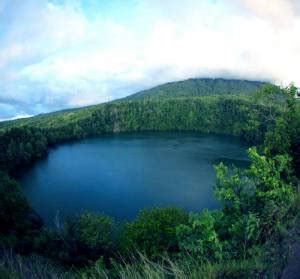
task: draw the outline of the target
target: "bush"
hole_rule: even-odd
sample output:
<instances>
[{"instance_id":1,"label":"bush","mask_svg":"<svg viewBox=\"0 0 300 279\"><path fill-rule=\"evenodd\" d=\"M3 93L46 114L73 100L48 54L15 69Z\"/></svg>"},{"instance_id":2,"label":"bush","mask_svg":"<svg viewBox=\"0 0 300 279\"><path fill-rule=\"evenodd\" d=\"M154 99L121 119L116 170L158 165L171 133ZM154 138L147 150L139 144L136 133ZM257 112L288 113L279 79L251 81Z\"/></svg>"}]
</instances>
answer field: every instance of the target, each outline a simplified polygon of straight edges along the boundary
<instances>
[{"instance_id":1,"label":"bush","mask_svg":"<svg viewBox=\"0 0 300 279\"><path fill-rule=\"evenodd\" d=\"M182 252L187 253L202 260L222 260L222 246L215 228L215 219L212 213L205 209L202 213L198 214L191 213L189 216L189 220L188 224L184 225L179 225L177 228L177 237L180 249Z\"/></svg>"},{"instance_id":2,"label":"bush","mask_svg":"<svg viewBox=\"0 0 300 279\"><path fill-rule=\"evenodd\" d=\"M88 251L96 251L101 252L108 251L112 246L113 221L110 217L102 215L98 215L90 213L86 213L81 215L77 218L73 218L66 223L66 227L65 229L68 236L78 242L79 245L84 249Z\"/></svg>"},{"instance_id":3,"label":"bush","mask_svg":"<svg viewBox=\"0 0 300 279\"><path fill-rule=\"evenodd\" d=\"M67 220L62 230L55 231L51 230L45 231L40 240L39 247L45 255L54 259L58 259L66 264L74 264L81 266L97 259L102 256L107 259L113 254L114 248L114 222L110 217L91 213L85 213Z\"/></svg>"},{"instance_id":4,"label":"bush","mask_svg":"<svg viewBox=\"0 0 300 279\"><path fill-rule=\"evenodd\" d=\"M131 223L126 224L124 230L121 240L121 245L125 252L141 251L151 257L156 257L160 255L164 252L171 252L178 251L178 245L176 235L176 227L181 224L186 224L188 219L188 215L181 210L176 208L156 208L149 210L141 210L136 220Z\"/></svg>"}]
</instances>

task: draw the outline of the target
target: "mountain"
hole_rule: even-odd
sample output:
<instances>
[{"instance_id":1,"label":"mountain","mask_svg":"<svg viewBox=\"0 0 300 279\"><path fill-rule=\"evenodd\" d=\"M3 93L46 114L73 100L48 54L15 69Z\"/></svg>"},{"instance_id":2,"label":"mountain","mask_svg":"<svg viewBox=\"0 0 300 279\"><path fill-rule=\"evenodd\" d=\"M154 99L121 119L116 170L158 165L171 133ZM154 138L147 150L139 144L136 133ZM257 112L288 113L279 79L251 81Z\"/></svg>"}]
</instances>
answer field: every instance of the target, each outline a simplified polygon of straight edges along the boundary
<instances>
[{"instance_id":1,"label":"mountain","mask_svg":"<svg viewBox=\"0 0 300 279\"><path fill-rule=\"evenodd\" d=\"M221 95L248 95L260 89L268 83L259 81L239 80L218 78L214 79L210 78L195 78L176 82L172 82L161 85L147 90L141 91L137 93L124 98L121 100L130 100L156 98L169 98L192 97L198 96Z\"/></svg>"},{"instance_id":2,"label":"mountain","mask_svg":"<svg viewBox=\"0 0 300 279\"><path fill-rule=\"evenodd\" d=\"M237 80L217 78L219 79L201 78L196 79L190 79L182 81L168 83L146 90L134 94L121 99L115 100L108 103L114 103L130 101L149 100L165 99L188 98L192 97L230 95L228 96L239 95L249 95L263 87L268 83L257 81ZM53 120L75 118L87 115L101 106L106 104L101 104L99 105L95 105L79 108L69 109L48 113L37 115L33 117L0 122L0 129L15 126L20 126L35 123L43 123L47 126Z\"/></svg>"}]
</instances>

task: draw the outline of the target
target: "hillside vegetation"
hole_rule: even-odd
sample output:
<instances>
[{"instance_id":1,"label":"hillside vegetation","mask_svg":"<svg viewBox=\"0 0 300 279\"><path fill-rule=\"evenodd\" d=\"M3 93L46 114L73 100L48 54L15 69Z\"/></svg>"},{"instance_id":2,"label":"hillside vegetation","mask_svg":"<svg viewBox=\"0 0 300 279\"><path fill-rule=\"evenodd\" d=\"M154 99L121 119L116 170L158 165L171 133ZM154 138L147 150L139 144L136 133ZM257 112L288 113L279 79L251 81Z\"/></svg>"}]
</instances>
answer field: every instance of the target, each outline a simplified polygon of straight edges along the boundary
<instances>
[{"instance_id":1,"label":"hillside vegetation","mask_svg":"<svg viewBox=\"0 0 300 279\"><path fill-rule=\"evenodd\" d=\"M200 78L198 79L192 79L164 84L147 90L142 91L119 100L113 101L114 103L117 102L132 100L140 100L157 99L160 101L167 98L185 98L207 96L214 96L225 95L223 96L234 95L245 96L253 94L268 83L256 81L219 79ZM64 115L73 115L73 113L84 115L95 109L99 108L99 104L98 106L93 106L77 109L73 109L38 115L32 118L0 122L0 128L5 128L17 125L31 124L37 122L39 122L47 124L49 120Z\"/></svg>"},{"instance_id":2,"label":"hillside vegetation","mask_svg":"<svg viewBox=\"0 0 300 279\"><path fill-rule=\"evenodd\" d=\"M172 98L191 97L202 96L225 95L250 95L262 88L269 83L257 81L239 80L226 79L218 78L214 79L210 78L195 78L182 81L168 83L146 90L139 92L123 99L128 100L143 99L164 98Z\"/></svg>"},{"instance_id":3,"label":"hillside vegetation","mask_svg":"<svg viewBox=\"0 0 300 279\"><path fill-rule=\"evenodd\" d=\"M80 109L45 115L7 123L0 129L0 225L0 245L19 253L36 253L55 262L60 267L42 271L49 277L56 276L55 271L67 276L82 278L198 278L199 274L204 278L256 278L278 276L284 264L284 254L282 243L286 231L291 227L299 211L297 199L297 174L299 177L300 131L299 110L294 99L295 87L281 88L269 85L255 94L245 95L223 95L171 98L145 98L114 102ZM45 155L50 147L61 142L112 133L149 130L153 131L172 130L189 130L207 133L220 133L239 136L257 146L248 150L250 165L246 170L230 169L223 164L216 166L216 176L215 195L222 205L219 210L190 213L174 208L156 208L142 210L133 221L120 226L110 217L86 212L69 220L55 229L44 228L40 220L27 203L14 177L17 170ZM17 260L3 258L3 274L26 272L26 263L21 271ZM64 273L60 270L72 268L71 272ZM41 270L47 265L37 263ZM40 269L29 267L27 271ZM32 260L25 258L24 262Z\"/></svg>"}]
</instances>

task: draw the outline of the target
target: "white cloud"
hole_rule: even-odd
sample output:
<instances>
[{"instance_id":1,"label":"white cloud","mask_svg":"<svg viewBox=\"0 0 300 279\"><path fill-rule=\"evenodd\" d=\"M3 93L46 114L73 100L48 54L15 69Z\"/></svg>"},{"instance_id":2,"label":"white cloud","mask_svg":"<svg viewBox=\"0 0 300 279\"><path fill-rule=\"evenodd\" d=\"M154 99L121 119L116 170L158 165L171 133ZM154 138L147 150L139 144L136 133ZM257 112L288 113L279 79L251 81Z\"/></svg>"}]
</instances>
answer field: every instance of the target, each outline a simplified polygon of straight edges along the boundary
<instances>
[{"instance_id":1,"label":"white cloud","mask_svg":"<svg viewBox=\"0 0 300 279\"><path fill-rule=\"evenodd\" d=\"M26 106L31 107L29 114L52 110L101 102L120 97L138 90L165 82L198 76L226 76L253 79L266 79L285 84L293 81L300 85L300 78L297 73L300 62L300 19L299 6L296 0L209 0L201 1L191 0L187 1L171 0L162 1L154 0L138 0L136 5L130 4L127 10L131 17L125 20L114 16L104 17L100 10L90 17L85 13L85 6L79 5L79 1L68 1L60 5L45 1L27 0L21 5L11 5L12 12L5 35L0 38L0 72L2 79L0 86L0 94L22 103L22 109L26 110Z\"/></svg>"},{"instance_id":2,"label":"white cloud","mask_svg":"<svg viewBox=\"0 0 300 279\"><path fill-rule=\"evenodd\" d=\"M258 17L259 17L265 20L269 20L276 25L276 28L280 28L289 24L293 21L295 14L296 2L288 0L274 0L270 1L262 0L241 0L242 5L251 13Z\"/></svg>"},{"instance_id":3,"label":"white cloud","mask_svg":"<svg viewBox=\"0 0 300 279\"><path fill-rule=\"evenodd\" d=\"M4 118L0 118L0 123L1 121L14 120L23 118L27 118L32 116L34 115L26 114L18 114L20 115L16 115L12 117Z\"/></svg>"}]
</instances>

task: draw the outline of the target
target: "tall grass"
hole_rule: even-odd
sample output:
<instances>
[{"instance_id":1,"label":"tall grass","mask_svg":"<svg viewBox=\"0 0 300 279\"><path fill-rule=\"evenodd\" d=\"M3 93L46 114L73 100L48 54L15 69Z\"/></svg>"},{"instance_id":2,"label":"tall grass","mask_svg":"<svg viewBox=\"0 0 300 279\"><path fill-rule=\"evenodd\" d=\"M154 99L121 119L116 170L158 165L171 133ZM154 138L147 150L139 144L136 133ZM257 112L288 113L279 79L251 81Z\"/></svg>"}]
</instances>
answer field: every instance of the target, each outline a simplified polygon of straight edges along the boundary
<instances>
[{"instance_id":1,"label":"tall grass","mask_svg":"<svg viewBox=\"0 0 300 279\"><path fill-rule=\"evenodd\" d=\"M122 263L113 263L110 269L106 268L101 259L91 266L80 270L71 269L66 270L58 266L54 263L42 257L35 256L24 257L6 252L1 254L0 263L0 279L21 279L25 278L34 279L88 279L92 278L107 279L113 278L128 279L167 279L171 278L178 279L196 279L203 278L207 279L224 278L263 278L267 267L262 261L256 259L236 261L230 261L223 263L214 264L207 262L201 262L190 256L186 256L181 259L174 260L167 256L163 257L159 260L155 262L150 260L144 255L140 253L131 259Z\"/></svg>"},{"instance_id":2,"label":"tall grass","mask_svg":"<svg viewBox=\"0 0 300 279\"><path fill-rule=\"evenodd\" d=\"M58 266L54 263L42 257L36 255L32 255L27 257L20 256L10 251L2 251L0 259L0 279L35 279L64 279L75 278L73 271L66 271L62 268Z\"/></svg>"},{"instance_id":3,"label":"tall grass","mask_svg":"<svg viewBox=\"0 0 300 279\"><path fill-rule=\"evenodd\" d=\"M192 257L190 256L186 256L179 260L174 260L166 256L155 262L150 260L142 254L138 252L138 256L122 264L114 264L112 269L109 271L104 268L102 262L98 262L91 268L78 272L77 275L80 278L118 278L125 279L129 278L136 279L167 279L171 278L178 279L196 279L203 278L207 279L222 278L261 278L265 272L267 266L261 261L255 259L238 261L232 261L224 263L214 264L207 262L200 262Z\"/></svg>"}]
</instances>

